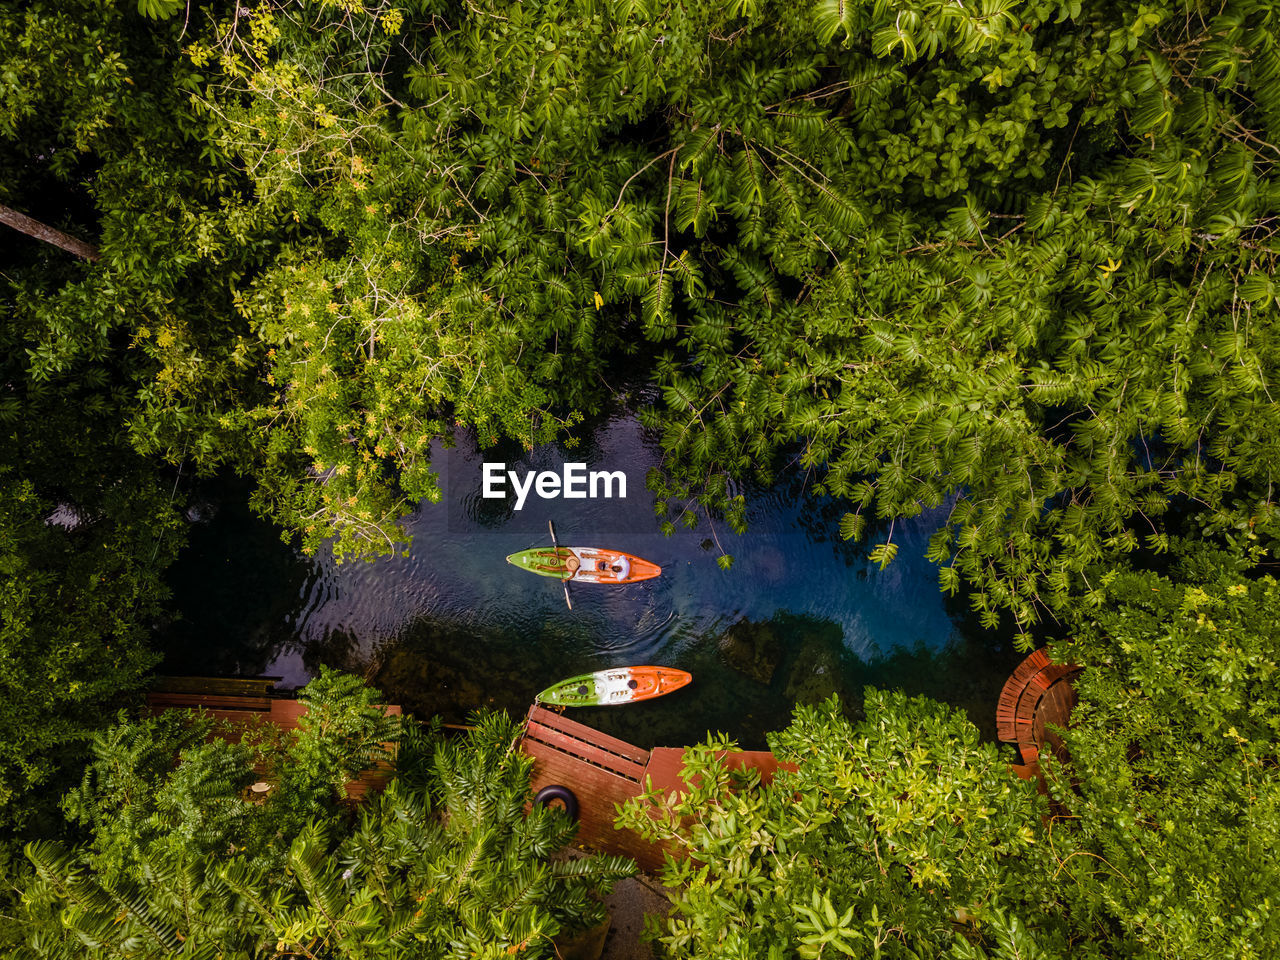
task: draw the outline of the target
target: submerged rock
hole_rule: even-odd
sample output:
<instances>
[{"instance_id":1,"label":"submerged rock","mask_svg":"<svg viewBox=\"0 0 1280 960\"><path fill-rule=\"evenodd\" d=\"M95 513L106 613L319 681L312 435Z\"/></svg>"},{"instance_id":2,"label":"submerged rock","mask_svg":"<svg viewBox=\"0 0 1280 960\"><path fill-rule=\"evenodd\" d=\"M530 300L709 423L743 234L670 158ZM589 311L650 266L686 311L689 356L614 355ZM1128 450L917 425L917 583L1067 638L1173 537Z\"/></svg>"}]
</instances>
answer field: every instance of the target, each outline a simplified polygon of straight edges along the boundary
<instances>
[{"instance_id":1,"label":"submerged rock","mask_svg":"<svg viewBox=\"0 0 1280 960\"><path fill-rule=\"evenodd\" d=\"M216 516L218 512L218 503L206 500L196 500L185 509L184 516L190 523L206 524L211 522Z\"/></svg>"},{"instance_id":2,"label":"submerged rock","mask_svg":"<svg viewBox=\"0 0 1280 960\"><path fill-rule=\"evenodd\" d=\"M392 647L384 650L372 682L381 691L388 702L398 703L407 711L424 718L438 713L446 722L466 722L474 711L483 707L500 706L518 716L524 708L519 701L496 704L491 685L487 684L466 665L443 662L438 658L429 659L416 650L404 647Z\"/></svg>"},{"instance_id":3,"label":"submerged rock","mask_svg":"<svg viewBox=\"0 0 1280 960\"><path fill-rule=\"evenodd\" d=\"M842 693L843 682L840 651L824 640L813 639L805 642L797 654L788 677L785 692L786 696L795 703L814 704L826 700L834 693Z\"/></svg>"},{"instance_id":4,"label":"submerged rock","mask_svg":"<svg viewBox=\"0 0 1280 960\"><path fill-rule=\"evenodd\" d=\"M729 628L717 642L722 657L728 666L764 685L769 684L781 658L782 646L775 633L772 624L766 622L756 623L743 618Z\"/></svg>"}]
</instances>

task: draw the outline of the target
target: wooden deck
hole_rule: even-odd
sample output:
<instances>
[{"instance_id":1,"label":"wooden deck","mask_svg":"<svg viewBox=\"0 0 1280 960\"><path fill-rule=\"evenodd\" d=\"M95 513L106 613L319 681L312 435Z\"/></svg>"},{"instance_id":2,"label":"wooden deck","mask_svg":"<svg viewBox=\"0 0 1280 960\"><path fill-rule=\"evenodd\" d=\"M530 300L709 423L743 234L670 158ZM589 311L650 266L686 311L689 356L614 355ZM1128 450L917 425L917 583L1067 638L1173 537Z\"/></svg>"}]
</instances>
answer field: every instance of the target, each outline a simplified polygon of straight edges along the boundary
<instances>
[{"instance_id":1,"label":"wooden deck","mask_svg":"<svg viewBox=\"0 0 1280 960\"><path fill-rule=\"evenodd\" d=\"M668 849L651 843L629 830L620 830L613 826L619 805L644 793L647 785L669 794L688 790L684 775L683 748L656 748L651 751L630 744L534 704L529 711L521 749L534 759L530 785L535 794L547 785L563 785L572 791L579 802L578 842L592 849L633 858L644 871L653 872L663 866ZM737 751L726 754L728 765L733 768L754 767L760 770L762 783L770 783L779 765L768 751Z\"/></svg>"},{"instance_id":2,"label":"wooden deck","mask_svg":"<svg viewBox=\"0 0 1280 960\"><path fill-rule=\"evenodd\" d=\"M170 709L203 709L215 719L223 722L219 735L234 741L251 731L255 725L266 723L285 731L297 730L300 718L306 713L306 705L295 699L267 695L274 678L224 679L220 678L163 677L158 680L157 687L147 694L147 705L154 715ZM380 790L391 778L393 767L390 762L383 762L362 774L358 780L349 782L344 789L349 800L358 801L370 791ZM401 715L401 707L397 705L383 705L384 711L391 715ZM207 689L203 691L199 688L207 678Z\"/></svg>"},{"instance_id":3,"label":"wooden deck","mask_svg":"<svg viewBox=\"0 0 1280 960\"><path fill-rule=\"evenodd\" d=\"M653 786L669 794L683 792L687 789L688 783L684 773L684 748L671 748L659 747L650 751L650 759L645 772L651 777ZM778 762L770 751L733 751L718 753L730 769L754 768L759 771L762 785L770 784L779 768L793 770L795 765Z\"/></svg>"},{"instance_id":4,"label":"wooden deck","mask_svg":"<svg viewBox=\"0 0 1280 960\"><path fill-rule=\"evenodd\" d=\"M521 748L535 760L531 773L531 788L535 794L545 786L556 784L569 788L578 800L579 814L577 841L593 849L632 857L646 871L656 870L664 861L662 848L651 844L630 830L618 830L613 825L618 806L644 792L644 773L649 760L649 752L535 705L529 711Z\"/></svg>"},{"instance_id":5,"label":"wooden deck","mask_svg":"<svg viewBox=\"0 0 1280 960\"><path fill-rule=\"evenodd\" d=\"M997 707L996 718L998 738L1017 745L1020 762L1014 765L1015 771L1023 778L1039 778L1043 787L1039 759L1046 749L1059 759L1066 760L1066 753L1062 739L1051 727L1066 727L1078 697L1070 681L1081 672L1075 664L1058 664L1051 661L1046 649L1041 648L1028 656L1015 670L1002 688Z\"/></svg>"}]
</instances>

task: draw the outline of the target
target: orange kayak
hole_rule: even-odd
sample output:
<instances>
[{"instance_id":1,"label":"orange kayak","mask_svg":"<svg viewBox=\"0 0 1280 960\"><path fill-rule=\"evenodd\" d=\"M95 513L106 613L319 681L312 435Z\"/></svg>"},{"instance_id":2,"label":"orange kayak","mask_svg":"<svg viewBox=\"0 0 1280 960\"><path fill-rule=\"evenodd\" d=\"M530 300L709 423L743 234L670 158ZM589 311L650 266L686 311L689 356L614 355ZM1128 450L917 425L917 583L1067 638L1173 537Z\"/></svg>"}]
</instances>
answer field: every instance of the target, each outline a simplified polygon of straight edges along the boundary
<instances>
[{"instance_id":1,"label":"orange kayak","mask_svg":"<svg viewBox=\"0 0 1280 960\"><path fill-rule=\"evenodd\" d=\"M506 558L508 562L521 568L540 575L573 582L602 583L612 584L633 583L659 576L662 568L641 558L620 551L591 547L546 547L533 549L510 555Z\"/></svg>"},{"instance_id":2,"label":"orange kayak","mask_svg":"<svg viewBox=\"0 0 1280 960\"><path fill-rule=\"evenodd\" d=\"M687 672L673 668L653 666L633 666L601 671L571 678L556 684L539 694L537 701L558 706L598 706L622 704L651 699L674 691L690 683L693 677Z\"/></svg>"}]
</instances>

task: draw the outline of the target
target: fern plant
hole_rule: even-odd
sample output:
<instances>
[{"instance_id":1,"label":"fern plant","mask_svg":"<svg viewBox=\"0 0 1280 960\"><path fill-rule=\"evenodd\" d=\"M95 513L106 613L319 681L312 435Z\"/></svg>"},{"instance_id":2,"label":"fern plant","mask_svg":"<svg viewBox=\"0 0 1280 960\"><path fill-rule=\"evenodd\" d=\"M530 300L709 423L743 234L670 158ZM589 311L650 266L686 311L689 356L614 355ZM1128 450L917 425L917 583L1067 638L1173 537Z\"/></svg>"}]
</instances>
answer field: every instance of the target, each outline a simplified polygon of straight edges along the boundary
<instances>
[{"instance_id":1,"label":"fern plant","mask_svg":"<svg viewBox=\"0 0 1280 960\"><path fill-rule=\"evenodd\" d=\"M287 836L288 851L280 870L270 861L238 854L201 857L180 846L153 844L144 851L137 871L108 878L87 854L42 841L26 848L39 877L26 894L30 954L54 960L77 955L93 958L258 957L271 948L302 957L389 960L410 956L488 958L555 956L552 940L560 933L593 925L604 917L600 895L635 869L627 858L598 856L564 860L557 855L572 839L575 827L561 811L539 806L528 811L530 759L517 750L520 727L504 714L483 714L467 738L437 745L426 762L429 770L395 781L360 812L358 823L333 818L312 820ZM193 824L178 822L177 829L193 833ZM283 830L291 826L288 818L274 821Z\"/></svg>"},{"instance_id":2,"label":"fern plant","mask_svg":"<svg viewBox=\"0 0 1280 960\"><path fill-rule=\"evenodd\" d=\"M83 957L104 960L223 957L227 960L250 960L261 955L264 931L238 896L211 870L209 862L192 859L180 851L158 850L147 861L138 878L101 882L81 853L51 841L37 841L26 845L26 855L36 869L37 880L24 891L25 920L29 933L26 955L43 960L70 960Z\"/></svg>"}]
</instances>

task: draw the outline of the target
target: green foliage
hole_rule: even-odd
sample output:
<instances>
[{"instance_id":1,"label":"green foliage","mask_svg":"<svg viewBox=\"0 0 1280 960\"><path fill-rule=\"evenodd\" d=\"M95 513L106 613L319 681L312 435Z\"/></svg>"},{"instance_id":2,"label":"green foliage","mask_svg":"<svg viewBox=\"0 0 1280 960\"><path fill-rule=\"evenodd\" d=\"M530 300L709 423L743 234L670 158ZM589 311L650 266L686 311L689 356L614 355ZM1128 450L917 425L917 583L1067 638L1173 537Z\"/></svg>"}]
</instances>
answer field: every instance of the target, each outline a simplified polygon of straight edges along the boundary
<instances>
[{"instance_id":1,"label":"green foliage","mask_svg":"<svg viewBox=\"0 0 1280 960\"><path fill-rule=\"evenodd\" d=\"M181 23L155 27L123 3L90 0L40 1L0 7L0 200L95 243L102 257L92 268L8 230L0 247L0 427L7 455L0 469L0 826L5 832L48 816L58 796L77 776L88 736L134 693L155 658L145 645L146 634L162 613L166 592L160 577L184 540L175 477L160 460L138 456L173 442L172 461L210 441L178 430L230 383L223 347L235 351L235 336L225 341L226 278L202 272L192 247L238 249L234 217L219 195L229 185L190 151L196 123L184 106L193 72L163 50L164 37L177 37ZM154 397L183 411L134 433ZM225 218L201 240L194 237L194 212L212 208ZM201 322L217 315L217 338Z\"/></svg>"},{"instance_id":2,"label":"green foliage","mask_svg":"<svg viewBox=\"0 0 1280 960\"><path fill-rule=\"evenodd\" d=\"M191 456L211 463L244 461L245 441L218 418L256 394L252 367L262 356L233 311L235 280L254 267L273 240L274 226L262 210L238 196L243 182L220 158L188 100L203 78L178 53L181 20L153 23L109 0L39 1L0 12L4 84L0 86L0 169L6 170L4 196L17 206L64 224L99 247L101 260L91 268L71 268L34 250L36 241L22 240L5 250L15 258L5 283L15 300L11 328L24 338L26 375L35 383L90 376L117 387L109 409L136 449L177 463Z\"/></svg>"},{"instance_id":3,"label":"green foliage","mask_svg":"<svg viewBox=\"0 0 1280 960\"><path fill-rule=\"evenodd\" d=\"M377 960L407 957L553 957L552 937L599 921L603 911L597 895L634 869L623 858L550 859L572 838L574 827L561 812L538 806L527 815L529 759L515 749L520 727L502 714L477 717L477 728L463 741L438 745L426 791L398 780L364 807L354 831L338 820L315 821L282 833L287 849L284 871L250 859L233 846L220 856L201 858L194 849L173 844L153 846L132 877L108 879L89 858L44 841L27 846L39 877L24 896L32 957L219 957L249 960L275 951L304 956ZM315 696L318 714L342 697L343 680L327 676ZM351 742L334 715L302 737L334 734L337 742ZM178 826L190 836L193 824L180 818Z\"/></svg>"},{"instance_id":4,"label":"green foliage","mask_svg":"<svg viewBox=\"0 0 1280 960\"><path fill-rule=\"evenodd\" d=\"M167 847L196 858L211 853L226 853L227 838L241 839L251 810L242 800L241 793L253 780L251 750L219 739L204 743L212 725L205 716L186 717L182 711L169 711L158 717L130 721L122 714L117 724L95 735L91 743L92 757L80 786L67 793L61 804L69 820L87 829L93 837L90 859L100 877L110 881L139 874L146 862Z\"/></svg>"},{"instance_id":5,"label":"green foliage","mask_svg":"<svg viewBox=\"0 0 1280 960\"><path fill-rule=\"evenodd\" d=\"M172 467L253 473L256 503L313 551L332 537L340 556L402 549L401 519L417 502L441 497L431 452L460 428L533 446L563 436L604 403L616 368L645 375L665 462L649 479L666 532L718 513L739 530L747 516L734 479L769 480L787 456L850 506L838 528L845 540L945 504L948 516L928 548L946 592L968 587L985 624L1012 610L1024 641L1046 608L1074 623L1083 701L1071 739L1074 787L1054 786L1073 818L1038 833L1035 806L961 720L918 703L875 695L866 724L850 727L831 706L801 714L775 748L804 763L769 789L738 782L702 748L694 794L637 826L698 852L669 874L686 885L663 940L678 955L1063 955L1273 956L1276 829L1273 583L1178 543L1188 525L1247 550L1278 536L1273 496L1280 415L1269 388L1280 360L1275 236L1280 97L1276 10L1255 0L1199 6L1094 0L848 2L557 0L540 4L299 0L205 8L169 0L34 0L0 9L0 200L93 241L102 258L90 267L20 239L0 252L0 428L11 455L0 471L0 828L37 828L103 721L151 665L144 632L163 610L162 572L182 542ZM82 852L34 846L36 953L99 956L307 949L339 955L546 953L553 930L594 915L585 892L621 865L556 866L546 856L568 829L545 811L523 818L528 773L503 723L488 719L467 748L443 747L346 834L339 789L398 733L354 680L325 675L309 692L314 713L296 739L231 746L162 720L120 725L92 739L89 771L63 807L92 840ZM252 810L238 799L253 761L264 764L279 789ZM1117 567L1140 549L1180 557L1173 579ZM871 555L883 568L896 553L891 527Z\"/></svg>"},{"instance_id":6,"label":"green foliage","mask_svg":"<svg viewBox=\"0 0 1280 960\"><path fill-rule=\"evenodd\" d=\"M440 40L431 29L400 32L404 13L389 4L322 6L288 3L259 5L247 20L219 24L215 38L189 47L191 62L218 70L201 103L220 148L246 165L261 209L298 224L301 235L242 294L237 305L267 350L269 398L225 422L257 434L259 504L301 535L308 551L334 535L339 554L393 552L404 537L396 522L420 500L442 495L430 463L432 441L451 442L456 426L473 427L485 445L507 435L530 447L548 441L581 420L577 408L598 409L605 395L593 376L616 337L595 332L598 281L577 271L542 240L521 236L525 220L567 228L562 200L524 188L518 208L494 219L478 213L504 194L511 173L486 156L496 145L486 137L478 141L457 114L465 101L439 97L439 80L415 66L399 76L389 67L409 50L417 62ZM465 267L460 260L482 244L501 252ZM401 98L438 100L434 107L411 111ZM458 196L457 182L473 184L475 195ZM577 376L564 377L571 360Z\"/></svg>"},{"instance_id":7,"label":"green foliage","mask_svg":"<svg viewBox=\"0 0 1280 960\"><path fill-rule=\"evenodd\" d=\"M1168 576L1123 571L1108 579L1103 607L1077 615L1073 643L1055 649L1055 659L1070 658L1086 667L1077 682L1080 698L1065 738L1072 760L1050 783L1070 816L1052 827L1062 900L1086 942L1106 937L1110 949L1080 947L1073 955L1187 958L1275 956L1280 949L1280 925L1272 906L1280 896L1280 872L1271 853L1280 843L1280 715L1276 679L1280 663L1280 586L1228 553L1184 543L1175 545L1176 562Z\"/></svg>"},{"instance_id":8,"label":"green foliage","mask_svg":"<svg viewBox=\"0 0 1280 960\"><path fill-rule=\"evenodd\" d=\"M299 728L289 748L289 760L278 771L285 782L296 784L299 789L313 789L325 794L341 796L345 784L388 757L388 753L400 738L404 722L399 716L387 714L381 706L381 695L356 676L338 672L322 666L320 676L312 680L298 695L308 710L299 720Z\"/></svg>"},{"instance_id":9,"label":"green foliage","mask_svg":"<svg viewBox=\"0 0 1280 960\"><path fill-rule=\"evenodd\" d=\"M25 854L34 866L38 879L25 892L23 904L30 940L19 956L64 960L83 957L102 958L177 958L219 956L241 960L261 956L261 934L245 904L204 864L184 858L172 851L159 852L144 865L140 881L100 882L77 853L51 840L28 843ZM217 943L220 954L209 949Z\"/></svg>"},{"instance_id":10,"label":"green foliage","mask_svg":"<svg viewBox=\"0 0 1280 960\"><path fill-rule=\"evenodd\" d=\"M837 955L899 957L940 956L953 947L957 956L998 955L1005 938L1016 940L1025 956L1062 948L1058 911L1046 902L1049 855L1033 830L1039 805L1030 786L1015 779L991 745L979 743L977 730L960 715L937 703L867 690L866 720L856 725L843 718L837 700L798 709L791 727L769 739L779 761L798 765L794 772L780 771L769 786L761 786L758 774L730 771L719 754L731 744L714 739L685 753L685 772L695 786L678 799L664 801L661 794L629 803L618 823L682 848L687 858L669 862L662 875L676 909L653 931L669 956L686 958L829 957ZM1022 923L1008 919L1015 909Z\"/></svg>"},{"instance_id":11,"label":"green foliage","mask_svg":"<svg viewBox=\"0 0 1280 960\"><path fill-rule=\"evenodd\" d=\"M339 957L391 957L408 948L425 957L554 957L550 941L560 930L589 926L603 918L602 906L591 895L633 871L629 860L595 856L580 860L548 860L573 836L574 826L559 812L538 806L527 815L529 759L515 750L520 728L503 714L478 716L477 727L464 741L442 743L436 751L432 789L446 815L436 817L426 796L394 784L363 813L359 828L334 850L324 834L305 830L294 843L288 862L300 888L291 898L252 902L274 937L292 949ZM248 874L228 871L227 882L250 897L256 880Z\"/></svg>"},{"instance_id":12,"label":"green foliage","mask_svg":"<svg viewBox=\"0 0 1280 960\"><path fill-rule=\"evenodd\" d=\"M137 0L137 9L140 14L155 19L163 19L173 16L184 7L186 0Z\"/></svg>"},{"instance_id":13,"label":"green foliage","mask_svg":"<svg viewBox=\"0 0 1280 960\"><path fill-rule=\"evenodd\" d=\"M664 400L648 421L663 432L669 475L651 483L660 497L687 498L724 472L770 479L774 455L799 448L802 465L826 472L817 489L847 498L887 519L953 503L930 551L949 590L964 576L987 623L1005 606L1025 625L1047 606L1066 606L1087 565L1135 550L1133 523L1158 534L1168 503L1192 497L1222 524L1251 519L1270 526L1277 411L1266 389L1278 359L1268 279L1276 267L1269 223L1276 204L1267 113L1255 107L1280 95L1270 73L1244 68L1243 49L1275 50L1275 14L1259 4L1232 4L1210 19L1185 18L1171 7L1101 4L969 5L937 2L910 5L818 3L812 11L780 7L758 27L712 31L703 64L687 72L674 139L690 136L698 176L672 187L679 201L695 186L698 209L718 210L717 232L705 234L688 212L650 245L678 252L701 270L724 261L718 295L676 295L667 308L688 322L656 368ZM705 128L717 130L715 151L702 149ZM860 537L860 523L851 516L840 533Z\"/></svg>"},{"instance_id":14,"label":"green foliage","mask_svg":"<svg viewBox=\"0 0 1280 960\"><path fill-rule=\"evenodd\" d=\"M154 475L112 445L73 444L84 428L59 407L49 419L6 429L5 441L30 459L62 480L39 489L10 465L0 465L0 830L9 831L50 814L52 804L83 756L85 738L110 715L111 706L137 690L156 657L145 645L145 622L158 613L165 592L158 576L182 541L177 517ZM111 476L98 457L124 458L124 469ZM27 410L51 412L42 404L32 404ZM80 427L69 436L57 432Z\"/></svg>"},{"instance_id":15,"label":"green foliage","mask_svg":"<svg viewBox=\"0 0 1280 960\"><path fill-rule=\"evenodd\" d=\"M741 529L746 511L729 478L769 479L786 452L864 516L891 519L950 504L931 551L949 591L966 580L988 625L1007 607L1024 628L1080 591L1089 565L1118 560L1164 530L1170 503L1194 502L1210 524L1274 526L1270 471L1280 424L1267 390L1276 365L1272 171L1280 79L1273 10L1250 0L1233 0L1210 16L1133 2L694 4L565 0L535 6L473 3L442 18L434 6L277 0L197 25L179 59L144 52L174 49L176 21L146 27L85 0L65 13L41 6L6 29L23 38L4 97L0 125L9 137L39 135L60 177L69 145L96 158L104 266L26 306L36 332L32 374L45 375L74 356L103 356L115 330L136 344L125 380L140 385L125 414L137 448L209 467L230 462L258 477L257 502L313 549L334 536L340 555L401 550L400 519L417 501L441 496L430 453L460 426L533 446L561 435L604 402L610 365L639 354L661 397L645 415L667 454L651 485L665 514L690 518L713 509ZM89 85L50 66L102 44L100 81ZM171 130L202 145L198 163L178 148ZM167 131L145 158L140 146L163 117Z\"/></svg>"},{"instance_id":16,"label":"green foliage","mask_svg":"<svg viewBox=\"0 0 1280 960\"><path fill-rule=\"evenodd\" d=\"M1280 788L1275 674L1280 653L1279 585L1231 554L1181 542L1171 576L1120 570L1106 577L1104 607L1077 610L1074 641L1055 648L1055 659L1083 664L1071 729L1064 732L1071 760L1064 766L1042 753L1057 811L1052 817L966 721L937 704L869 691L864 722L850 725L835 702L797 709L793 725L770 740L777 758L798 765L768 786L725 765L720 752L732 745L715 738L685 754L691 790L676 800L657 795L630 803L618 822L683 850L662 872L676 909L650 931L671 957L947 956L961 958L1271 957L1280 945L1280 930L1270 906L1280 894L1280 876L1269 854L1280 840Z\"/></svg>"},{"instance_id":17,"label":"green foliage","mask_svg":"<svg viewBox=\"0 0 1280 960\"><path fill-rule=\"evenodd\" d=\"M650 483L668 516L716 507L739 529L746 515L727 478L752 474L767 482L778 454L796 449L827 491L889 519L952 503L931 551L948 590L967 579L986 623L1008 607L1025 627L1080 588L1085 567L1136 549L1135 521L1158 535L1169 502L1192 498L1216 524L1251 518L1268 527L1276 413L1266 388L1275 364L1270 133L1271 52L1247 70L1242 49L1275 50L1271 13L1242 0L1207 20L1134 4L847 4L617 5L583 1L509 10L471 5L446 27L381 3L349 4L342 14L296 1L265 5L189 49L195 63L220 70L200 99L222 148L246 164L262 204L298 220L315 239L297 246L241 300L276 361L268 378L284 390L251 416L271 427L263 500L313 544L337 532L342 550L396 549L395 520L415 498L437 496L428 445L459 423L536 445L600 404L595 385L611 351L646 349L662 399L646 414L668 457ZM305 472L288 466L300 448L312 461Z\"/></svg>"},{"instance_id":18,"label":"green foliage","mask_svg":"<svg viewBox=\"0 0 1280 960\"><path fill-rule=\"evenodd\" d=\"M236 856L267 871L280 868L291 840L308 823L340 819L346 783L377 764L389 762L405 722L401 717L386 715L378 705L379 695L355 677L326 670L299 694L308 709L295 733L283 733L271 726L237 733L235 741L226 740L207 716L172 709L161 716L130 720L122 715L118 723L92 737L92 757L79 787L70 791L61 803L70 821L86 829L92 837L84 856L102 882L140 881L149 862L172 854L176 863L194 863L204 858ZM273 786L264 801L246 803L245 788L263 777Z\"/></svg>"}]
</instances>

